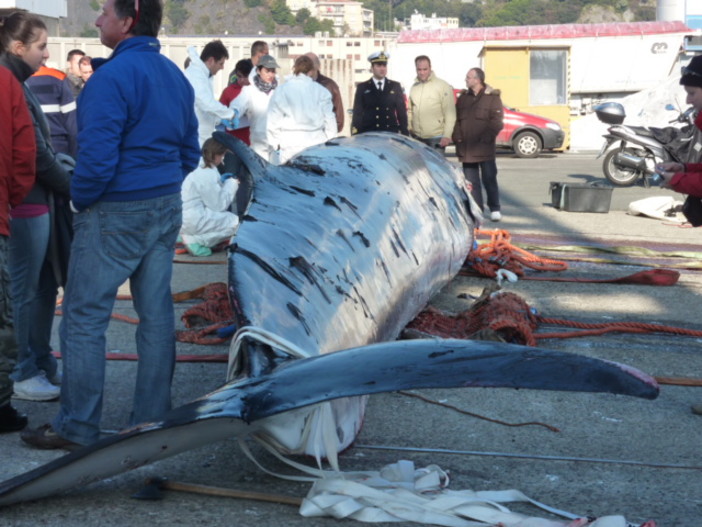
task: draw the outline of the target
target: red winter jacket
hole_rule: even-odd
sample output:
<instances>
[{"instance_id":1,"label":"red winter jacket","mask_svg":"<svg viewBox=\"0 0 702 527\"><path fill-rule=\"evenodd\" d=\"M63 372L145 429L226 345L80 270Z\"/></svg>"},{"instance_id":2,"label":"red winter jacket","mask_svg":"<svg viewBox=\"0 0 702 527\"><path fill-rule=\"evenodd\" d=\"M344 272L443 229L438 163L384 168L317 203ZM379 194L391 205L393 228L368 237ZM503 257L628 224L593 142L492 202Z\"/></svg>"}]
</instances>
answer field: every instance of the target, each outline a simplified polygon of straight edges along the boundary
<instances>
[{"instance_id":1,"label":"red winter jacket","mask_svg":"<svg viewBox=\"0 0 702 527\"><path fill-rule=\"evenodd\" d=\"M684 165L685 167L685 172L677 173L671 179L669 185L672 189L678 192L702 198L702 163L688 163ZM695 126L702 131L702 111L695 120Z\"/></svg>"},{"instance_id":2,"label":"red winter jacket","mask_svg":"<svg viewBox=\"0 0 702 527\"><path fill-rule=\"evenodd\" d=\"M4 67L0 66L0 93L6 94L0 97L0 181L0 235L9 236L9 208L19 205L27 195L35 182L36 152L36 146L34 126L23 92L23 88L11 71Z\"/></svg>"}]
</instances>

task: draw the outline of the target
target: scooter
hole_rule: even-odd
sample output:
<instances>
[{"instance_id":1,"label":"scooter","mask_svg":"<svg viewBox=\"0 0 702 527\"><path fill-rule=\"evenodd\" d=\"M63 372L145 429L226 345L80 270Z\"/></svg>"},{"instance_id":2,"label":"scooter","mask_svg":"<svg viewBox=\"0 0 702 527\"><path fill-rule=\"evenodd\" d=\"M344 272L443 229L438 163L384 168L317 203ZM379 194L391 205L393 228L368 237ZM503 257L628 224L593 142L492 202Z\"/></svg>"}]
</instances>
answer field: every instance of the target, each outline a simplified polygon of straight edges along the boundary
<instances>
[{"instance_id":1,"label":"scooter","mask_svg":"<svg viewBox=\"0 0 702 527\"><path fill-rule=\"evenodd\" d=\"M624 125L625 113L624 107L619 103L609 102L593 107L600 122L612 125L608 129L603 146L597 157L604 155L603 166L604 175L613 185L622 187L631 186L641 177L646 188L655 183L655 164L672 161L681 162L686 158L694 130L694 108L690 107L669 123L683 123L682 127L670 126L663 128ZM674 110L673 105L667 105L666 110ZM610 148L618 141L618 147Z\"/></svg>"}]
</instances>

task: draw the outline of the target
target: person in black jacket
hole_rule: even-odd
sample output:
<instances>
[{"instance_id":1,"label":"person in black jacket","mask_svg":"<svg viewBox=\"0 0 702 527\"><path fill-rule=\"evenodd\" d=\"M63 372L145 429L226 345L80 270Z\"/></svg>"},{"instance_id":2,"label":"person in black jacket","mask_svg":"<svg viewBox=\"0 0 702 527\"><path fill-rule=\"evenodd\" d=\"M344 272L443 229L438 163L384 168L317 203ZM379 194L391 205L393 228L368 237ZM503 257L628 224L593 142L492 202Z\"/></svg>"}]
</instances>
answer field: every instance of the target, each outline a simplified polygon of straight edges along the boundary
<instances>
[{"instance_id":1,"label":"person in black jacket","mask_svg":"<svg viewBox=\"0 0 702 527\"><path fill-rule=\"evenodd\" d=\"M23 11L17 11L6 18L0 30L0 64L10 70L24 86L24 93L34 125L36 144L36 182L23 202L12 209L9 263L15 327L18 349L18 361L12 374L15 398L37 401L53 400L59 397L60 374L50 343L58 286L63 280L62 272L66 267L66 261L61 261L54 222L57 217L57 198L63 198L66 211L69 197L70 175L68 167L73 158L58 155L52 146L50 128L39 101L25 82L49 57L47 45L48 32L45 23L37 16Z\"/></svg>"},{"instance_id":2,"label":"person in black jacket","mask_svg":"<svg viewBox=\"0 0 702 527\"><path fill-rule=\"evenodd\" d=\"M351 134L355 134L373 131L387 131L409 135L407 111L403 90L400 83L386 78L389 54L381 51L371 54L368 58L371 64L371 71L373 75L370 79L357 85L354 101Z\"/></svg>"}]
</instances>

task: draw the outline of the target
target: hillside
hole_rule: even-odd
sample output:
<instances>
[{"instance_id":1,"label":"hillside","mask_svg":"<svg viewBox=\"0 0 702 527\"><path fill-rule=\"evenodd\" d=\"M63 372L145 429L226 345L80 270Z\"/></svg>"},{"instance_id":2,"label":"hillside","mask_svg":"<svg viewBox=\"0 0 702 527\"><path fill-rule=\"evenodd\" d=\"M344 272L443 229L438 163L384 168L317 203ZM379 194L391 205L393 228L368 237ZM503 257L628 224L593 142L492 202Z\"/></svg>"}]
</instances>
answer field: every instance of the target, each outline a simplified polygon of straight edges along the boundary
<instances>
[{"instance_id":1,"label":"hillside","mask_svg":"<svg viewBox=\"0 0 702 527\"><path fill-rule=\"evenodd\" d=\"M271 9L265 6L247 7L243 0L187 0L182 4L186 12L186 18L180 27L175 28L168 16L164 17L164 30L167 34L198 35L216 34L245 35L268 34L265 24L259 20L259 15L270 17ZM94 23L102 7L102 2L97 0L68 0L68 17L61 22L61 36L98 36ZM279 35L302 34L302 27L274 24L275 29L274 33ZM168 15L170 2L166 2Z\"/></svg>"},{"instance_id":2,"label":"hillside","mask_svg":"<svg viewBox=\"0 0 702 527\"><path fill-rule=\"evenodd\" d=\"M485 0L464 1L458 0L378 0L361 0L365 6L375 11L375 25L377 30L393 30L390 19L405 19L415 10L426 15L454 16L459 18L461 27L582 22L592 23L620 21L653 20L655 16L655 0ZM285 14L284 0L165 0L164 32L170 35L217 35L221 34L238 35L256 35L260 34L297 35L310 32L310 26L277 24L273 19L296 23L289 11ZM68 16L61 24L61 36L98 36L94 23L102 7L102 0L68 0Z\"/></svg>"}]
</instances>

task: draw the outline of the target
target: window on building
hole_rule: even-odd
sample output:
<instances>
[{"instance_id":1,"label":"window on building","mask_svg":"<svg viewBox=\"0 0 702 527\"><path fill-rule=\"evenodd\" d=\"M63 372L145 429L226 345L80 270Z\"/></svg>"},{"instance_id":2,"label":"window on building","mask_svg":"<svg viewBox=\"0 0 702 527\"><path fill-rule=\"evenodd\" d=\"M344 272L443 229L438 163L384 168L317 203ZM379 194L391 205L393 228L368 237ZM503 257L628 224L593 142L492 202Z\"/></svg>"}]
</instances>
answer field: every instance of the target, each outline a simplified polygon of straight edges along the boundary
<instances>
[{"instance_id":1,"label":"window on building","mask_svg":"<svg viewBox=\"0 0 702 527\"><path fill-rule=\"evenodd\" d=\"M361 59L360 54L356 54L355 56L354 54L354 60L359 60Z\"/></svg>"},{"instance_id":2,"label":"window on building","mask_svg":"<svg viewBox=\"0 0 702 527\"><path fill-rule=\"evenodd\" d=\"M333 41L329 40L326 41L326 46L329 47L333 46Z\"/></svg>"},{"instance_id":3,"label":"window on building","mask_svg":"<svg viewBox=\"0 0 702 527\"><path fill-rule=\"evenodd\" d=\"M360 41L355 41L354 44L355 47L360 47L361 43Z\"/></svg>"},{"instance_id":4,"label":"window on building","mask_svg":"<svg viewBox=\"0 0 702 527\"><path fill-rule=\"evenodd\" d=\"M530 106L566 104L567 98L567 50L531 50L530 57Z\"/></svg>"}]
</instances>

